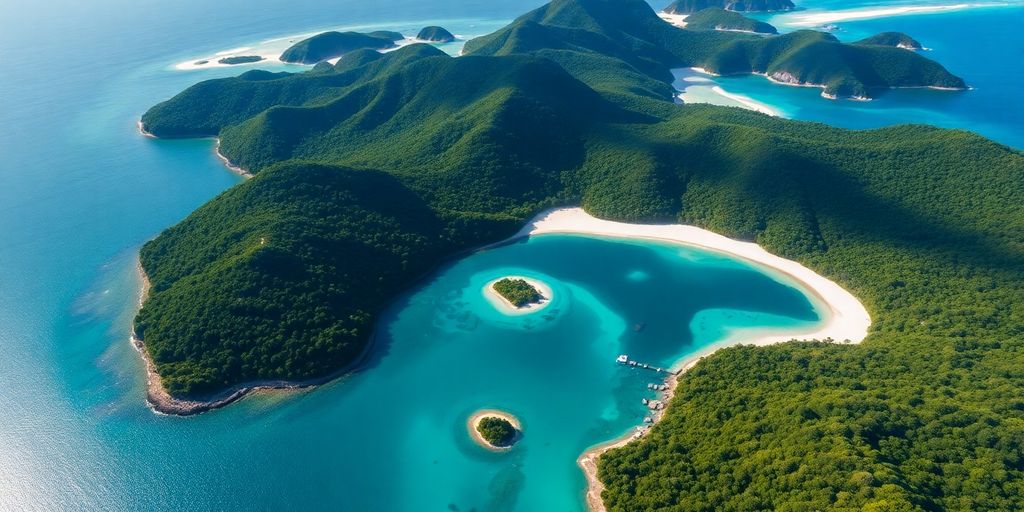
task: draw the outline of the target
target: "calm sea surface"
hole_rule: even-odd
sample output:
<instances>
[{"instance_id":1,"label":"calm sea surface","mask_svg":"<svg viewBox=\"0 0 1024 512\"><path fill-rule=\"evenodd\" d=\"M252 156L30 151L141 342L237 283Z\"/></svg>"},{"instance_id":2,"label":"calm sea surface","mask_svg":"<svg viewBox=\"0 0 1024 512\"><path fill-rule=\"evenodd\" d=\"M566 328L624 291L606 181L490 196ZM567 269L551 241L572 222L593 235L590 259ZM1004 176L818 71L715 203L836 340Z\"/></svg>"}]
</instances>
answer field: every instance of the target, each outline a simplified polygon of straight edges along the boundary
<instances>
[{"instance_id":1,"label":"calm sea surface","mask_svg":"<svg viewBox=\"0 0 1024 512\"><path fill-rule=\"evenodd\" d=\"M584 482L574 463L583 448L628 430L644 417L640 401L654 375L620 368L610 362L619 353L664 366L740 327L808 327L819 319L814 305L798 290L745 264L706 252L656 244L551 235L481 253L446 267L396 303L381 321L379 348L366 371L311 392L258 397L191 419L159 416L145 408L143 366L126 339L139 292L134 257L141 244L239 180L214 158L211 141L152 141L139 136L134 123L146 108L199 80L238 73L236 69L178 71L176 63L319 28L373 26L412 32L429 21L466 36L483 34L542 2L296 0L285 2L227 0L216 2L37 2L7 0L0 18L0 453L0 509L33 510L251 510L293 508L348 510L579 510ZM978 90L930 100L894 94L871 104L792 98L807 91L766 87L764 101L789 110L787 100L801 105L800 117L846 125L863 116L863 126L909 121L971 127L1010 144L1022 140L1010 121L1021 118L1020 104L1000 77L1020 76L1021 69L989 66L989 58L1020 56L1019 36L972 52L957 46L982 43L962 34L999 30L982 10L945 15L847 23L850 33L893 28L913 33ZM498 313L481 295L486 281L510 273L529 275L550 282L557 295L551 306L535 314L513 318ZM483 407L505 408L523 419L526 437L511 453L492 455L467 441L465 419ZM761 87L755 78L735 83Z\"/></svg>"}]
</instances>

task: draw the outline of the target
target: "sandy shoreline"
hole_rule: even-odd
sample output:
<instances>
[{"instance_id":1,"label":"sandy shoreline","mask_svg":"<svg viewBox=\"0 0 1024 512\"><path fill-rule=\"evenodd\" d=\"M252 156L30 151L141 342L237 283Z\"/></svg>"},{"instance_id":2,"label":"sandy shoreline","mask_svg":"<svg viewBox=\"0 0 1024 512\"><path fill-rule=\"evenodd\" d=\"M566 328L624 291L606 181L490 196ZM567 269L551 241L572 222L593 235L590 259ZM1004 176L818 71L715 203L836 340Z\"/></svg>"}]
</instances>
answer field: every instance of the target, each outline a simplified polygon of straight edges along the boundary
<instances>
[{"instance_id":1,"label":"sandy shoreline","mask_svg":"<svg viewBox=\"0 0 1024 512\"><path fill-rule=\"evenodd\" d=\"M553 298L553 292L550 286L543 282L533 278L517 275L509 275L488 282L484 288L484 294L487 300L493 305L507 314L513 315L517 315L533 313L545 308L550 304ZM494 284L501 280L506 278L511 279L522 279L535 288L539 292L543 299L541 302L528 304L522 307L518 307L503 296L494 289Z\"/></svg>"},{"instance_id":2,"label":"sandy shoreline","mask_svg":"<svg viewBox=\"0 0 1024 512\"><path fill-rule=\"evenodd\" d=\"M938 13L981 7L996 7L1005 5L998 3L964 3L952 5L926 5L852 9L803 13L796 13L787 15L788 20L784 20L783 25L800 26L817 26L831 23L887 17L906 15Z\"/></svg>"},{"instance_id":3,"label":"sandy shoreline","mask_svg":"<svg viewBox=\"0 0 1024 512\"><path fill-rule=\"evenodd\" d=\"M478 445L491 451L499 452L503 452L511 450L523 431L521 422L514 416L506 412L494 409L483 409L475 412L467 421L467 429L471 437ZM477 429L480 422L487 417L495 417L503 419L509 422L517 431L516 439L513 444L506 447L501 447L493 445L484 439Z\"/></svg>"},{"instance_id":4,"label":"sandy shoreline","mask_svg":"<svg viewBox=\"0 0 1024 512\"><path fill-rule=\"evenodd\" d=\"M220 151L220 138L215 138L215 154L228 169L246 179L252 178L254 175L250 172L234 164L225 156Z\"/></svg>"},{"instance_id":5,"label":"sandy shoreline","mask_svg":"<svg viewBox=\"0 0 1024 512\"><path fill-rule=\"evenodd\" d=\"M824 319L820 325L810 330L789 332L756 330L735 332L726 338L684 358L672 366L682 373L695 365L704 357L723 347L740 344L761 346L793 340L829 339L857 343L865 338L871 323L870 316L861 303L851 294L837 284L796 262L773 255L756 244L734 240L697 227L678 224L631 224L602 220L591 216L580 208L563 208L549 211L538 216L520 231L516 237L554 233L569 234L580 234L618 238L655 240L694 246L740 258L805 289L817 302L816 307L823 309ZM586 495L588 505L592 511L605 511L600 496L604 485L597 479L597 459L607 450L625 445L633 439L632 430L620 437L598 445L584 452L577 461L586 476L588 484ZM667 404L672 396L677 379L671 375L666 381L670 388L663 399Z\"/></svg>"}]
</instances>

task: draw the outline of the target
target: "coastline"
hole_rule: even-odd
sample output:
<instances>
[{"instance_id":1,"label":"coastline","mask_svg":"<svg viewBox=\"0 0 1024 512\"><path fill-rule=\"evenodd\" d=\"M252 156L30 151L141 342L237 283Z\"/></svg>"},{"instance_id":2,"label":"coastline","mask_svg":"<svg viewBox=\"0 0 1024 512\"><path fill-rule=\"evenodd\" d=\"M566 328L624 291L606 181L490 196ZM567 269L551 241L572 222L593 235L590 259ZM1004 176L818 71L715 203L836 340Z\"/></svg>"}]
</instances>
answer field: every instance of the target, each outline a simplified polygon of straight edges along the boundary
<instances>
[{"instance_id":1,"label":"coastline","mask_svg":"<svg viewBox=\"0 0 1024 512\"><path fill-rule=\"evenodd\" d=\"M246 179L250 179L254 176L251 172L234 164L225 156L220 151L220 138L215 138L215 154L228 169Z\"/></svg>"},{"instance_id":2,"label":"coastline","mask_svg":"<svg viewBox=\"0 0 1024 512\"><path fill-rule=\"evenodd\" d=\"M866 337L871 323L870 316L859 300L839 285L794 261L775 256L754 243L735 240L694 226L678 224L632 224L602 220L588 214L581 208L561 208L547 211L534 218L512 239L544 234L580 234L625 239L653 240L693 246L741 259L798 285L814 297L817 307L824 309L824 318L820 324L808 330L787 332L782 331L742 330L732 333L725 338L683 358L672 366L679 372L666 378L667 389L662 400L669 406L680 375L720 348L742 344L761 346L795 340L831 340L858 343ZM590 448L577 459L577 464L583 471L587 481L586 500L589 509L595 512L606 511L600 495L604 488L597 476L597 463L600 456L608 450L626 445L637 437L631 430L618 437ZM662 414L654 415L654 424L661 420Z\"/></svg>"},{"instance_id":3,"label":"coastline","mask_svg":"<svg viewBox=\"0 0 1024 512\"><path fill-rule=\"evenodd\" d=\"M220 151L220 144L221 142L219 137L214 137L215 145L214 153L217 157L228 170L247 179L252 178L254 174L243 168L234 164L225 156ZM139 133L145 137L153 139L159 139L159 137L147 131L141 119L137 120L137 126Z\"/></svg>"},{"instance_id":4,"label":"coastline","mask_svg":"<svg viewBox=\"0 0 1024 512\"><path fill-rule=\"evenodd\" d=\"M773 255L753 243L736 241L697 227L678 224L630 224L598 219L576 207L549 210L536 216L515 234L506 239L452 256L456 257L505 245L525 237L549 233L578 234L628 239L644 239L689 245L737 257L790 280L806 289L827 312L826 320L815 329L804 332L760 332L752 339L749 332L737 332L677 362L673 367L683 372L693 366L702 358L725 346L740 344L764 345L799 339L821 339L846 340L855 343L865 338L871 318L857 299L833 282L817 274L796 262ZM145 362L147 381L147 402L156 413L184 416L197 414L226 406L252 393L304 389L325 383L354 372L363 364L375 345L373 334L361 353L351 364L323 377L303 381L261 380L241 383L205 399L197 400L176 399L167 393L142 340L136 336L133 329L129 340ZM579 460L593 459L593 470L587 474L588 482L596 482L596 460L600 453L629 441L632 434L628 434L590 449ZM138 303L140 309L148 296L150 285L148 277L139 262L137 269L141 284ZM670 377L667 381L671 393L676 379ZM550 289L545 285L541 291L550 294Z\"/></svg>"},{"instance_id":5,"label":"coastline","mask_svg":"<svg viewBox=\"0 0 1024 512\"><path fill-rule=\"evenodd\" d=\"M489 281L484 288L484 294L486 299L493 305L509 315L519 315L533 313L545 308L550 304L553 298L553 292L550 286L536 279L518 275L510 275ZM494 284L504 278L513 279L522 279L535 288L541 295L543 300L538 303L531 303L521 307L518 307L503 296L494 289Z\"/></svg>"},{"instance_id":6,"label":"coastline","mask_svg":"<svg viewBox=\"0 0 1024 512\"><path fill-rule=\"evenodd\" d=\"M482 409L473 413L467 420L467 428L472 439L483 448L487 449L494 452L505 452L510 450L514 447L514 443L521 437L523 429L520 420L509 413L495 409ZM517 431L516 438L511 445L504 447L492 445L484 439L477 429L478 424L486 417L496 417L508 421Z\"/></svg>"},{"instance_id":7,"label":"coastline","mask_svg":"<svg viewBox=\"0 0 1024 512\"><path fill-rule=\"evenodd\" d=\"M233 386L206 399L179 399L170 395L163 386L161 378L152 359L146 350L144 341L136 336L133 325L129 340L133 348L141 355L146 371L146 403L155 413L174 416L189 416L199 414L223 407L252 394L258 393L296 391L315 387L353 373L363 364L374 346L375 334L371 335L370 339L360 354L352 363L326 376L302 381L266 380L251 381ZM137 309L141 308L148 296L151 285L148 276L138 260L136 266L141 285L137 305Z\"/></svg>"}]
</instances>

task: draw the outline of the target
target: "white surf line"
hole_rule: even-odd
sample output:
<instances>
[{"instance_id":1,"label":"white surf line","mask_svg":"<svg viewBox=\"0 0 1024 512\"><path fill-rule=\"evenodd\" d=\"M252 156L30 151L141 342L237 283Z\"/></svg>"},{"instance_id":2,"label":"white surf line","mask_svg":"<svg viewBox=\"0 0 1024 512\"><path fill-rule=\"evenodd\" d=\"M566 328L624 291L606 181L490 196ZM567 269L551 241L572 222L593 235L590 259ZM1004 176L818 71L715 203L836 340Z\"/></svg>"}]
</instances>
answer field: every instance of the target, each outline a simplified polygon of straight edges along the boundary
<instances>
[{"instance_id":1,"label":"white surf line","mask_svg":"<svg viewBox=\"0 0 1024 512\"><path fill-rule=\"evenodd\" d=\"M897 6L892 7L870 8L785 14L772 19L773 24L796 26L815 26L838 22L898 16L947 12L962 10L973 8L1009 6L1013 4L1001 3L960 3L962 4L939 5Z\"/></svg>"},{"instance_id":2,"label":"white surf line","mask_svg":"<svg viewBox=\"0 0 1024 512\"><path fill-rule=\"evenodd\" d=\"M745 108L775 117L781 117L780 112L766 104L757 101L747 96L728 92L716 85L712 87L712 91L721 96L741 104Z\"/></svg>"}]
</instances>

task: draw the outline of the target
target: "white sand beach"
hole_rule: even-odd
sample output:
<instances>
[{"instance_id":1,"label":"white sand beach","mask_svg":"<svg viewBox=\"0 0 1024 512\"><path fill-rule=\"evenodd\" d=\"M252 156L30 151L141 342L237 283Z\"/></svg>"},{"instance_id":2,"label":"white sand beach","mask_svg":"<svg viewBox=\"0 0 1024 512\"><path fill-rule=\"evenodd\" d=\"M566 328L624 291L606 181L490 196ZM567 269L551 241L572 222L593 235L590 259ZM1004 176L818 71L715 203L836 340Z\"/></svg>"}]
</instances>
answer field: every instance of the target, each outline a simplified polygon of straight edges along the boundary
<instances>
[{"instance_id":1,"label":"white sand beach","mask_svg":"<svg viewBox=\"0 0 1024 512\"><path fill-rule=\"evenodd\" d=\"M794 340L833 340L839 342L858 343L866 337L871 323L870 315L858 299L840 286L797 262L774 255L754 243L738 241L694 226L678 224L633 224L602 220L589 215L581 208L562 208L542 213L526 225L515 237L521 237L551 233L582 234L620 238L656 240L693 246L738 257L764 269L770 274L803 288L815 299L823 317L822 322L811 330L792 332L755 329L736 331L724 339L684 358L673 367L682 373L716 350L728 346L742 344L761 346ZM632 441L634 437L632 430L620 437L598 445L584 452L576 462L585 473L588 483L586 499L589 509L599 512L606 510L600 498L603 486L597 477L597 459L607 450L622 446ZM662 399L669 403L677 380L673 375L665 381L671 387Z\"/></svg>"},{"instance_id":2,"label":"white sand beach","mask_svg":"<svg viewBox=\"0 0 1024 512\"><path fill-rule=\"evenodd\" d=\"M766 104L757 101L747 96L728 92L723 89L719 86L715 86L711 90L719 95L734 101L740 104L745 108L765 114L774 117L780 117L779 112Z\"/></svg>"},{"instance_id":3,"label":"white sand beach","mask_svg":"<svg viewBox=\"0 0 1024 512\"><path fill-rule=\"evenodd\" d=\"M658 16L665 21L677 27L681 28L685 28L686 24L685 20L688 15L670 14L662 12L658 12Z\"/></svg>"},{"instance_id":4,"label":"white sand beach","mask_svg":"<svg viewBox=\"0 0 1024 512\"><path fill-rule=\"evenodd\" d=\"M588 214L581 208L563 208L549 211L532 220L520 231L519 237L549 233L574 233L623 238L660 240L694 246L739 257L791 281L805 289L818 299L826 310L827 316L819 327L811 332L774 334L756 339L737 340L747 344L767 344L794 339L810 340L830 338L837 341L859 342L866 337L871 321L870 316L858 299L834 282L820 275L797 262L774 255L754 243L735 240L694 226L678 224L633 224L602 220Z\"/></svg>"},{"instance_id":5,"label":"white sand beach","mask_svg":"<svg viewBox=\"0 0 1024 512\"><path fill-rule=\"evenodd\" d=\"M510 275L488 282L485 286L483 292L487 300L498 309L509 315L518 315L534 313L548 306L553 298L553 291L550 286L543 282L536 279L524 276L514 275ZM504 278L515 279L522 279L535 288L543 298L542 302L529 304L521 307L517 307L500 294L494 288L494 284Z\"/></svg>"},{"instance_id":6,"label":"white sand beach","mask_svg":"<svg viewBox=\"0 0 1024 512\"><path fill-rule=\"evenodd\" d=\"M781 25L798 26L815 26L839 22L896 16L906 15L936 13L960 10L978 7L992 7L1004 5L995 3L962 3L950 5L929 5L907 6L878 7L832 11L806 12L800 12L789 14L776 18Z\"/></svg>"}]
</instances>

